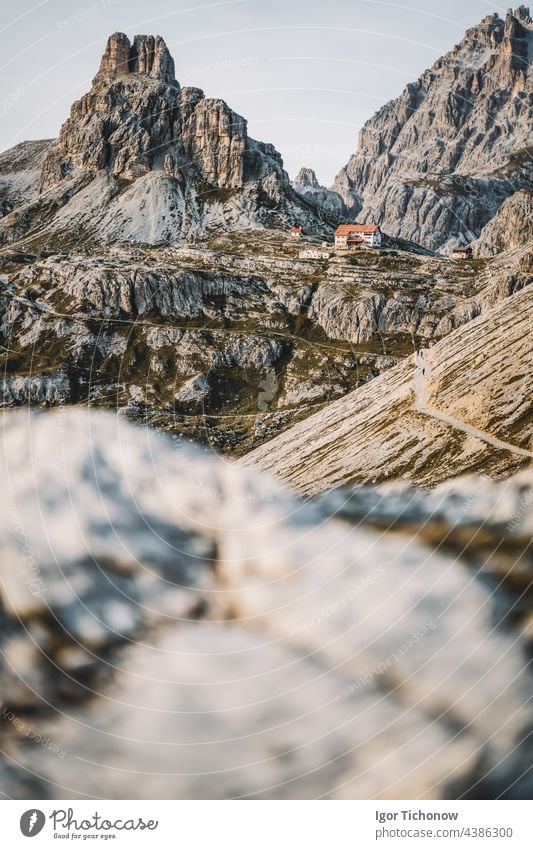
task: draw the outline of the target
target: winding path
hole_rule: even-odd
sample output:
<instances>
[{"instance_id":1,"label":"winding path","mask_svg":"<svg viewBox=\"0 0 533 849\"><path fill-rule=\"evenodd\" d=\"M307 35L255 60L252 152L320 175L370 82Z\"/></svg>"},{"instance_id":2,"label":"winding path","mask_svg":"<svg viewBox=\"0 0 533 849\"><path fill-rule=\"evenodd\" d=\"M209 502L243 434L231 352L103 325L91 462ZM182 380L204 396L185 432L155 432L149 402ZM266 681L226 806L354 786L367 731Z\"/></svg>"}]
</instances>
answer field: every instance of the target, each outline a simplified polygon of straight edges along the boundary
<instances>
[{"instance_id":1,"label":"winding path","mask_svg":"<svg viewBox=\"0 0 533 849\"><path fill-rule=\"evenodd\" d=\"M429 372L430 366L424 355L424 351L419 351L415 356L415 370L413 382L415 400L414 407L416 411L429 416L478 439L498 449L508 451L518 456L533 459L533 452L510 444L453 417L439 411L427 404L426 372Z\"/></svg>"}]
</instances>

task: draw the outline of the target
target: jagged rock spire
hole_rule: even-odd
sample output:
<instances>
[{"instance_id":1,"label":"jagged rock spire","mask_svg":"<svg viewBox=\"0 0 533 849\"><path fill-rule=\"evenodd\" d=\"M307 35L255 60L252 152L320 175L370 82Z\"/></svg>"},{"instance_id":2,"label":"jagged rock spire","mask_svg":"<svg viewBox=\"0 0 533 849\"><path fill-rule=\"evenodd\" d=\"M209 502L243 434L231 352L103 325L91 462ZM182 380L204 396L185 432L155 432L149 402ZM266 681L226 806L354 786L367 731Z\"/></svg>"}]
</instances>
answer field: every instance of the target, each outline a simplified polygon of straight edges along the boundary
<instances>
[{"instance_id":1,"label":"jagged rock spire","mask_svg":"<svg viewBox=\"0 0 533 849\"><path fill-rule=\"evenodd\" d=\"M306 167L302 167L295 178L293 185L296 187L304 187L319 188L320 185L317 179L315 171L313 169Z\"/></svg>"},{"instance_id":2,"label":"jagged rock spire","mask_svg":"<svg viewBox=\"0 0 533 849\"><path fill-rule=\"evenodd\" d=\"M171 84L175 82L175 68L173 59L163 38L158 36L135 35L130 57L130 71L134 73L145 74Z\"/></svg>"},{"instance_id":3,"label":"jagged rock spire","mask_svg":"<svg viewBox=\"0 0 533 849\"><path fill-rule=\"evenodd\" d=\"M103 81L112 79L127 74L140 74L163 81L168 84L175 84L175 71L174 62L162 37L156 36L136 35L132 44L125 33L115 32L108 40L105 53L102 58L99 71L93 81L95 85Z\"/></svg>"},{"instance_id":4,"label":"jagged rock spire","mask_svg":"<svg viewBox=\"0 0 533 849\"><path fill-rule=\"evenodd\" d=\"M520 5L516 10L513 15L520 20L526 23L531 23L532 21L530 15L530 9L524 5Z\"/></svg>"}]
</instances>

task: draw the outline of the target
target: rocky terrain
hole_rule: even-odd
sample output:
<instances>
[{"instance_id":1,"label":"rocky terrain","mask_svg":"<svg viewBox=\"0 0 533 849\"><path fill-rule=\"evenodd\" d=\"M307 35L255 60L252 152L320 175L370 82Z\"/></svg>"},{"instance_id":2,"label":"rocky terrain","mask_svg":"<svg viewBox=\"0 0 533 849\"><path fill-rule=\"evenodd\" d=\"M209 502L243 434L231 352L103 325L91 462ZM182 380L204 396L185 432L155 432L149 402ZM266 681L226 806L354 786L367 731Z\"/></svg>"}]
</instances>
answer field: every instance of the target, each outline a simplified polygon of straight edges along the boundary
<instances>
[{"instance_id":1,"label":"rocky terrain","mask_svg":"<svg viewBox=\"0 0 533 849\"><path fill-rule=\"evenodd\" d=\"M508 475L523 465L530 465L533 458L532 432L533 412L529 388L533 356L532 344L533 288L529 286L493 307L429 348L409 357L372 382L330 405L249 454L245 459L246 464L268 470L301 492L314 495L348 484L378 482L400 478L428 488L466 472L480 471L497 477Z\"/></svg>"},{"instance_id":2,"label":"rocky terrain","mask_svg":"<svg viewBox=\"0 0 533 849\"><path fill-rule=\"evenodd\" d=\"M499 602L489 575L483 583L474 578L480 548L495 572L511 563L530 580L531 563L523 553L531 536L533 482L530 471L499 485L475 477L435 494L432 506L409 493L362 490L356 504L337 492L336 504L306 505L269 480L105 413L76 411L7 412L2 415L2 479L10 483L0 491L1 791L12 798L404 798L531 798L530 681L526 668L530 643L530 618L517 601ZM376 527L379 516L399 520L393 534ZM460 555L440 540L461 538ZM426 513L430 509L441 536L432 535Z\"/></svg>"},{"instance_id":3,"label":"rocky terrain","mask_svg":"<svg viewBox=\"0 0 533 849\"><path fill-rule=\"evenodd\" d=\"M491 260L462 263L399 251L380 255L367 251L345 260L302 261L295 258L300 246L279 233L223 235L199 247L163 248L113 247L39 256L4 250L0 257L0 403L4 405L85 403L114 408L161 428L188 435L226 451L241 454L387 370L408 354L441 338L528 284L532 278L524 248Z\"/></svg>"},{"instance_id":4,"label":"rocky terrain","mask_svg":"<svg viewBox=\"0 0 533 849\"><path fill-rule=\"evenodd\" d=\"M405 238L432 249L448 252L457 244L474 242L477 255L488 255L517 245L517 231L531 235L531 215L523 219L523 201L533 187L533 86L533 24L527 7L520 6L513 14L511 9L503 20L495 12L467 32L463 40L414 83L408 85L400 97L384 106L362 129L356 153L339 173L331 189L339 194L355 219L378 222L388 234Z\"/></svg>"},{"instance_id":5,"label":"rocky terrain","mask_svg":"<svg viewBox=\"0 0 533 849\"><path fill-rule=\"evenodd\" d=\"M115 33L109 40L91 90L72 106L70 115L56 142L25 142L0 156L0 245L29 237L34 246L58 245L64 250L81 241L168 243L225 230L287 226L297 221L311 233L327 234L332 231L323 214L293 190L279 154L273 146L248 137L246 120L232 111L222 99L207 98L199 88L181 87L174 77L174 64L162 37L136 36L132 44L123 33Z\"/></svg>"}]
</instances>

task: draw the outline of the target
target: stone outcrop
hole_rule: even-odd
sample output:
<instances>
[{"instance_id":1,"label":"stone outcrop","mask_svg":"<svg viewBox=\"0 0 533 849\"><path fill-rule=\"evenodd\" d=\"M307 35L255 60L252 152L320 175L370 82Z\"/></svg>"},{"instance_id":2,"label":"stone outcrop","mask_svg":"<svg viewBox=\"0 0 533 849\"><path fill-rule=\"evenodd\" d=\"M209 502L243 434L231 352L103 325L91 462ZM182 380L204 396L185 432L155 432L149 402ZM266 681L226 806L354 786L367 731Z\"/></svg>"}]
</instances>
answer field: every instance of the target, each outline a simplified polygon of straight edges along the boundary
<instances>
[{"instance_id":1,"label":"stone outcrop","mask_svg":"<svg viewBox=\"0 0 533 849\"><path fill-rule=\"evenodd\" d=\"M91 91L75 104L55 146L44 164L41 182L43 189L62 181L77 170L96 172L106 169L114 176L132 180L149 172L162 171L184 186L188 180L187 169L195 169L197 180L203 180L215 188L242 188L245 180L244 160L247 142L246 122L220 100L207 99L200 89L181 88L174 78L174 63L161 37L135 36L132 46L125 34L117 33L110 38Z\"/></svg>"},{"instance_id":2,"label":"stone outcrop","mask_svg":"<svg viewBox=\"0 0 533 849\"><path fill-rule=\"evenodd\" d=\"M108 40L105 52L102 58L99 71L93 81L93 85L104 80L109 80L130 73L130 62L131 46L130 41L126 34L117 32L111 36Z\"/></svg>"},{"instance_id":3,"label":"stone outcrop","mask_svg":"<svg viewBox=\"0 0 533 849\"><path fill-rule=\"evenodd\" d=\"M176 85L174 62L163 39L159 36L136 35L132 45L126 34L117 32L108 39L106 50L102 58L100 68L93 81L94 85L111 81L117 78L133 74L143 75L160 80L169 85Z\"/></svg>"},{"instance_id":4,"label":"stone outcrop","mask_svg":"<svg viewBox=\"0 0 533 849\"><path fill-rule=\"evenodd\" d=\"M209 232L264 227L287 227L298 220L309 233L328 234L332 228L321 209L305 201L291 186L280 155L273 146L248 137L247 122L221 99L207 98L199 88L181 86L175 79L174 62L161 36L136 35L132 43L124 33L115 33L110 39L90 91L74 104L56 142L47 148L40 175L31 174L32 191L38 185L40 194L3 198L0 181L0 211L5 217L0 223L0 242L13 241L28 233L41 233L48 241L59 231L64 244L65 234L97 241L128 241L160 244L201 236Z\"/></svg>"},{"instance_id":5,"label":"stone outcrop","mask_svg":"<svg viewBox=\"0 0 533 849\"><path fill-rule=\"evenodd\" d=\"M72 390L67 374L61 372L53 374L22 377L4 378L0 380L0 406L7 406L24 404L35 405L57 405L72 400Z\"/></svg>"},{"instance_id":6,"label":"stone outcrop","mask_svg":"<svg viewBox=\"0 0 533 849\"><path fill-rule=\"evenodd\" d=\"M163 39L159 36L155 37L151 36L137 35L134 40L131 51L129 69L132 73L144 74L159 79L171 85L175 83L175 73L174 62Z\"/></svg>"},{"instance_id":7,"label":"stone outcrop","mask_svg":"<svg viewBox=\"0 0 533 849\"><path fill-rule=\"evenodd\" d=\"M370 799L531 798L530 679L527 673L526 619L508 615L504 594L473 576L477 551L495 567L529 568L526 551L531 532L531 474L491 487L482 478L456 482L452 491L432 502L440 535L433 539L417 494L388 492L361 491L359 514L350 528L342 501L317 506L300 501L275 482L106 413L75 411L29 415L25 410L2 415L0 477L11 485L0 489L0 691L0 792L17 799L77 798L366 798ZM377 502L382 513L401 517L394 533L376 527L371 515ZM458 519L463 531L459 554L441 545L441 537L458 533Z\"/></svg>"},{"instance_id":8,"label":"stone outcrop","mask_svg":"<svg viewBox=\"0 0 533 849\"><path fill-rule=\"evenodd\" d=\"M26 226L23 215L17 224L16 214L11 215L16 209L26 207L37 201L39 197L39 184L42 165L53 143L52 141L30 141L20 143L8 150L0 153L0 227L3 231L0 241L14 241L23 233ZM11 225L4 225L11 220Z\"/></svg>"},{"instance_id":9,"label":"stone outcrop","mask_svg":"<svg viewBox=\"0 0 533 849\"><path fill-rule=\"evenodd\" d=\"M308 190L320 189L321 187L315 174L314 170L310 168L302 167L293 181L293 186L301 191Z\"/></svg>"},{"instance_id":10,"label":"stone outcrop","mask_svg":"<svg viewBox=\"0 0 533 849\"><path fill-rule=\"evenodd\" d=\"M432 249L450 250L459 238L468 242L476 240L507 198L516 192L533 185L531 125L533 120L533 93L531 87L531 53L528 49L533 31L528 9L522 6L503 20L496 14L488 16L477 26L469 30L460 44L422 75L418 81L408 85L402 95L382 108L362 129L356 153L338 175L332 188L341 195L353 218L377 221L388 234L412 240Z\"/></svg>"},{"instance_id":11,"label":"stone outcrop","mask_svg":"<svg viewBox=\"0 0 533 849\"><path fill-rule=\"evenodd\" d=\"M187 158L196 163L202 176L208 183L221 188L241 188L244 184L246 177L245 165L247 140L246 121L228 108L224 101L201 98L184 122L182 129L183 142ZM187 89L183 98L187 99Z\"/></svg>"}]
</instances>

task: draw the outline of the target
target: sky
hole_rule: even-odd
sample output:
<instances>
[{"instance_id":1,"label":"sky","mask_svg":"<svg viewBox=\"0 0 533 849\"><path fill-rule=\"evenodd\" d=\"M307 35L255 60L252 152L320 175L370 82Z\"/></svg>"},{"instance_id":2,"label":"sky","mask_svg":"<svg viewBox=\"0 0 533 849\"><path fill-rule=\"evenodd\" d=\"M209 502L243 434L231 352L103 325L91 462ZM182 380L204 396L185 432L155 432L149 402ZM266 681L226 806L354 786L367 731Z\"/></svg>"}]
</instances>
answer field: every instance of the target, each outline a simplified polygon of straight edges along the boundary
<instances>
[{"instance_id":1,"label":"sky","mask_svg":"<svg viewBox=\"0 0 533 849\"><path fill-rule=\"evenodd\" d=\"M343 0L164 0L2 0L0 10L0 151L25 140L56 137L72 103L89 89L110 33L163 35L175 61L177 79L183 84L201 87L207 96L220 97L247 119L250 136L276 145L292 178L302 166L314 168L321 183L328 186L356 148L359 129L377 110L462 39L465 30L493 12L504 15L507 7L483 0Z\"/></svg>"}]
</instances>

